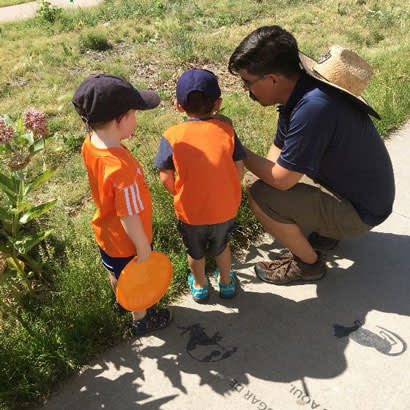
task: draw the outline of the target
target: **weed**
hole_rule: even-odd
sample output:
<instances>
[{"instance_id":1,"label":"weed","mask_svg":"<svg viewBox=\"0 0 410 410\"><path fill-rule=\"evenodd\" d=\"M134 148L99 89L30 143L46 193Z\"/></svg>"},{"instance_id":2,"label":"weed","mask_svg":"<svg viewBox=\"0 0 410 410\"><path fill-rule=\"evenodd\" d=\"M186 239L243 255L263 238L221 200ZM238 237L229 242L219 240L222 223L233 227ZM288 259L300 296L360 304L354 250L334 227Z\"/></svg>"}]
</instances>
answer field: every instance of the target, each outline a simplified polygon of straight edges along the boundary
<instances>
[{"instance_id":1,"label":"weed","mask_svg":"<svg viewBox=\"0 0 410 410\"><path fill-rule=\"evenodd\" d=\"M63 9L57 6L52 5L51 3L46 0L42 0L40 6L37 10L37 16L41 18L43 20L49 23L53 23L58 20L62 13Z\"/></svg>"},{"instance_id":2,"label":"weed","mask_svg":"<svg viewBox=\"0 0 410 410\"><path fill-rule=\"evenodd\" d=\"M346 5L339 3L337 5L337 11L340 16L343 16L347 15L348 11L348 7Z\"/></svg>"},{"instance_id":3,"label":"weed","mask_svg":"<svg viewBox=\"0 0 410 410\"><path fill-rule=\"evenodd\" d=\"M346 34L347 38L349 41L349 42L357 44L361 44L363 41L362 37L361 37L360 33L359 33L355 31L347 31Z\"/></svg>"},{"instance_id":4,"label":"weed","mask_svg":"<svg viewBox=\"0 0 410 410\"><path fill-rule=\"evenodd\" d=\"M21 307L18 302L22 296L27 297L35 296L38 283L43 284L47 282L42 273L43 268L40 261L32 256L32 249L49 236L52 231L48 229L43 229L30 230L26 224L37 219L52 208L56 203L57 199L41 203L34 203L29 200L29 194L43 184L54 174L55 170L49 169L30 177L27 167L34 154L44 149L46 140L50 138L46 117L42 112L32 109L24 113L23 117L14 122L7 116L0 117L0 155L3 163L7 165L8 170L0 173L0 190L6 199L0 203L0 236L1 240L0 249L2 268L0 279L8 297L0 299L0 314L12 316L31 336L33 328L20 311Z\"/></svg>"},{"instance_id":5,"label":"weed","mask_svg":"<svg viewBox=\"0 0 410 410\"><path fill-rule=\"evenodd\" d=\"M380 28L388 28L398 23L402 16L401 10L387 9L382 10L377 5L374 9L368 9L366 17L367 22L369 25L376 24Z\"/></svg>"},{"instance_id":6,"label":"weed","mask_svg":"<svg viewBox=\"0 0 410 410\"><path fill-rule=\"evenodd\" d=\"M72 133L68 133L70 134L64 134L63 136L63 140L65 145L70 151L74 151L79 152L80 149L84 140L82 137L79 137Z\"/></svg>"},{"instance_id":7,"label":"weed","mask_svg":"<svg viewBox=\"0 0 410 410\"><path fill-rule=\"evenodd\" d=\"M84 35L80 35L79 42L80 52L84 52L86 49L97 51L105 51L112 48L112 46L107 39L106 34L100 31L92 31Z\"/></svg>"},{"instance_id":8,"label":"weed","mask_svg":"<svg viewBox=\"0 0 410 410\"><path fill-rule=\"evenodd\" d=\"M170 34L170 38L172 46L171 47L171 55L175 58L180 61L189 60L193 60L195 57L193 46L194 43L192 35L186 27L183 26L178 29L174 31Z\"/></svg>"},{"instance_id":9,"label":"weed","mask_svg":"<svg viewBox=\"0 0 410 410\"><path fill-rule=\"evenodd\" d=\"M158 0L157 0L153 2L152 5L149 10L149 14L152 16L156 17L160 17L164 15L164 14L167 10L167 6L165 2Z\"/></svg>"},{"instance_id":10,"label":"weed","mask_svg":"<svg viewBox=\"0 0 410 410\"><path fill-rule=\"evenodd\" d=\"M64 42L61 42L60 44L62 48L63 52L65 56L71 56L73 55L73 51L71 47L67 46Z\"/></svg>"},{"instance_id":11,"label":"weed","mask_svg":"<svg viewBox=\"0 0 410 410\"><path fill-rule=\"evenodd\" d=\"M384 40L385 36L378 30L372 30L370 34L365 40L366 46L370 47L375 45L381 41Z\"/></svg>"},{"instance_id":12,"label":"weed","mask_svg":"<svg viewBox=\"0 0 410 410\"><path fill-rule=\"evenodd\" d=\"M195 2L192 3L193 9L192 16L195 18L200 18L204 16L204 10Z\"/></svg>"}]
</instances>

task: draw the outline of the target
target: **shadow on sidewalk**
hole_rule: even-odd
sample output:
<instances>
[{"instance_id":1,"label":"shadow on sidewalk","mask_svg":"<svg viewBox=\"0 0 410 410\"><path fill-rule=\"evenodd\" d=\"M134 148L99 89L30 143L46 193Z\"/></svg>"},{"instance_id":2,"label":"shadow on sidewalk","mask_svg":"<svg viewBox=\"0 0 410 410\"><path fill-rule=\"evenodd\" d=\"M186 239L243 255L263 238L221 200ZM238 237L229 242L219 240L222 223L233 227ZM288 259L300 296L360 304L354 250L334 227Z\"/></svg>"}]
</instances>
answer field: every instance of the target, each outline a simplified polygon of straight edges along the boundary
<instances>
[{"instance_id":1,"label":"shadow on sidewalk","mask_svg":"<svg viewBox=\"0 0 410 410\"><path fill-rule=\"evenodd\" d=\"M201 312L194 307L174 306L175 319L172 327L154 334L154 343L131 343L120 345L104 356L119 371L117 380L110 380L103 376L107 365L100 361L101 368L87 370L70 386L72 395L78 396L78 403L85 409L103 408L130 409L138 408L157 409L180 394L188 394L184 381L188 375L193 375L220 395L228 394L232 389L232 380L236 380L236 386L250 385L249 375L259 380L288 383L309 378L327 379L336 377L345 371L347 366L344 351L350 339L362 345L364 354L369 349L376 349L381 355L392 356L403 353L406 349L406 342L398 335L393 323L379 323L368 330L365 325L367 313L373 310L410 316L410 241L408 236L371 232L361 237L341 242L334 254L329 256L328 273L317 285L317 297L296 302L277 294L279 287L265 284L262 292L241 290L234 300L222 303L232 308L230 312L215 311ZM261 283L249 268L251 259L258 253L252 248L243 264L236 266L242 284L251 283L253 291ZM154 397L147 392L144 383L154 376L141 370L141 362L148 359L154 360L158 387ZM275 256L280 248L274 243L270 245L263 245L265 253ZM215 292L211 296L211 303L221 303ZM65 408L61 404L45 408ZM72 401L66 408L74 408Z\"/></svg>"}]
</instances>

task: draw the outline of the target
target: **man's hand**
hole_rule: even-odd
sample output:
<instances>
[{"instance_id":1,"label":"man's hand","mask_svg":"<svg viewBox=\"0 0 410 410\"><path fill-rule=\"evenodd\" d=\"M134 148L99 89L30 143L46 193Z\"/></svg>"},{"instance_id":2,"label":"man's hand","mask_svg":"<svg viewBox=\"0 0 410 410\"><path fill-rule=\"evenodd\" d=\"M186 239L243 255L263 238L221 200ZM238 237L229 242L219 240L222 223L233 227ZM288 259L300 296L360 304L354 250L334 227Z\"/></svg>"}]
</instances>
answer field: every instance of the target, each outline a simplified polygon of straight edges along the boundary
<instances>
[{"instance_id":1,"label":"man's hand","mask_svg":"<svg viewBox=\"0 0 410 410\"><path fill-rule=\"evenodd\" d=\"M279 190L287 190L293 187L301 178L304 174L289 170L274 162L266 158L260 156L254 153L245 147L247 156L244 160L245 166L253 173L267 184Z\"/></svg>"}]
</instances>

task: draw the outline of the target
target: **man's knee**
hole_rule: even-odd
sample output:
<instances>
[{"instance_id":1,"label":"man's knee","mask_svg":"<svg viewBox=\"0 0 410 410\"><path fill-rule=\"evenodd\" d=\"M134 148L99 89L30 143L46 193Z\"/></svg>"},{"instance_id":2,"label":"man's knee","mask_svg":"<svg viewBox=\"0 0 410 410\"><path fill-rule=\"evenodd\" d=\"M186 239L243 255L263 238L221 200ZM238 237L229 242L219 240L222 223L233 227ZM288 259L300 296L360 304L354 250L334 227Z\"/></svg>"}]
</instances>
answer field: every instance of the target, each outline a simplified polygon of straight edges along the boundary
<instances>
[{"instance_id":1,"label":"man's knee","mask_svg":"<svg viewBox=\"0 0 410 410\"><path fill-rule=\"evenodd\" d=\"M276 189L268 185L262 180L251 174L245 181L245 186L248 192L249 202L253 202L263 209L267 207L269 208L274 207L274 204L278 202L282 195L282 191Z\"/></svg>"},{"instance_id":2,"label":"man's knee","mask_svg":"<svg viewBox=\"0 0 410 410\"><path fill-rule=\"evenodd\" d=\"M247 173L245 181L245 185L248 193L248 201L251 208L258 220L262 223L271 220L283 223L293 223L293 221L286 217L286 211L282 216L281 206L277 206L282 203L284 192L270 186L265 183L260 179L251 173Z\"/></svg>"}]
</instances>

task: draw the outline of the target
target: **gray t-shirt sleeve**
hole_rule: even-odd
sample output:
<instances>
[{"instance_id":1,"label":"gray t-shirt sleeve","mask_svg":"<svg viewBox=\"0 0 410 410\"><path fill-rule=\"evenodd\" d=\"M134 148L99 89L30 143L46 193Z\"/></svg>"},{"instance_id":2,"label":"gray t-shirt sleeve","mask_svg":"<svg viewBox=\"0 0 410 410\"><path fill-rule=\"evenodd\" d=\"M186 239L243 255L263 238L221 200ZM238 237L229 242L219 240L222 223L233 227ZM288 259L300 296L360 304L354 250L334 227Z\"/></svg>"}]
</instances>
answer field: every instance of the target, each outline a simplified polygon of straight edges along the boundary
<instances>
[{"instance_id":1,"label":"gray t-shirt sleeve","mask_svg":"<svg viewBox=\"0 0 410 410\"><path fill-rule=\"evenodd\" d=\"M234 150L232 158L233 158L233 161L238 161L242 160L246 158L246 153L244 148L235 131L234 142Z\"/></svg>"},{"instance_id":2,"label":"gray t-shirt sleeve","mask_svg":"<svg viewBox=\"0 0 410 410\"><path fill-rule=\"evenodd\" d=\"M173 160L173 151L172 147L165 137L162 137L160 141L160 145L155 159L154 164L157 168L175 170L175 168Z\"/></svg>"}]
</instances>

